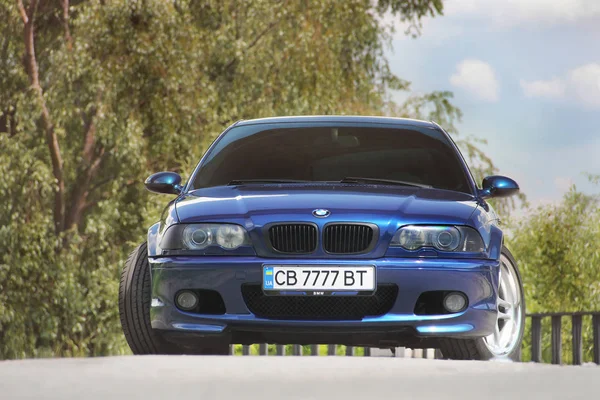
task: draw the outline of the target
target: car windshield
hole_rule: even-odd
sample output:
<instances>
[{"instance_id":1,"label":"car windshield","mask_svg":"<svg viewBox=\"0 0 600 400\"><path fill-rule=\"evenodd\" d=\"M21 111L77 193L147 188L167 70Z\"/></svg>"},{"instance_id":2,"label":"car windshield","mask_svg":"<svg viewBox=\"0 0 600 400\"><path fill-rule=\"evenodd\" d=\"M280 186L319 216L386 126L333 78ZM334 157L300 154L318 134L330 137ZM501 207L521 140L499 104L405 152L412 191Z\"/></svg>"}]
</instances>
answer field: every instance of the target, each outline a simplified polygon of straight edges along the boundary
<instances>
[{"instance_id":1,"label":"car windshield","mask_svg":"<svg viewBox=\"0 0 600 400\"><path fill-rule=\"evenodd\" d=\"M443 189L471 193L471 187L461 160L452 144L444 134L438 130L408 126L339 124L317 125L286 124L257 124L237 126L228 131L215 145L207 155L193 178L191 189L232 184L287 183L314 181L338 182L342 181L361 184L393 184L412 183Z\"/></svg>"}]
</instances>

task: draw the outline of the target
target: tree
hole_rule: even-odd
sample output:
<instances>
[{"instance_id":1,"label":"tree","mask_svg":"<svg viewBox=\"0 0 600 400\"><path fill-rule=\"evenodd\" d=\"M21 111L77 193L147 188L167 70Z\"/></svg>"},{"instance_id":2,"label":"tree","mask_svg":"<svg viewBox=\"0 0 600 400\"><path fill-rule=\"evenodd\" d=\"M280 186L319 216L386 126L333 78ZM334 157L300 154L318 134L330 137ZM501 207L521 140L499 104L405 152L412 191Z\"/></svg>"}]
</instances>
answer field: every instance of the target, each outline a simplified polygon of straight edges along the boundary
<instances>
[{"instance_id":1,"label":"tree","mask_svg":"<svg viewBox=\"0 0 600 400\"><path fill-rule=\"evenodd\" d=\"M77 0L0 0L0 147L0 171L5 178L0 183L0 196L10 201L0 203L0 358L48 355L119 353L124 348L116 313L118 272L128 250L143 239L146 227L158 217L160 200L150 199L141 184L146 175L157 170L189 171L216 133L237 119L274 115L353 113L417 115L431 105L440 121L456 119L461 114L449 102L450 93L438 93L398 106L389 102L389 90L408 90L409 84L393 75L382 53L389 38L389 33L378 21L388 13L418 29L422 17L442 14L441 0L344 0L297 1L171 0ZM492 171L493 164L476 150L471 158L480 160Z\"/></svg>"},{"instance_id":2,"label":"tree","mask_svg":"<svg viewBox=\"0 0 600 400\"><path fill-rule=\"evenodd\" d=\"M559 204L541 206L531 212L524 220L517 224L510 240L510 245L518 261L524 284L528 312L558 312L592 311L600 309L600 251L596 245L600 240L600 205L596 196L583 194L572 187ZM590 360L592 351L591 336L591 324L584 324L585 357ZM565 357L570 357L570 331L568 322L563 328L563 345ZM549 336L544 339L546 357L550 358L550 349ZM526 349L530 344L526 335Z\"/></svg>"}]
</instances>

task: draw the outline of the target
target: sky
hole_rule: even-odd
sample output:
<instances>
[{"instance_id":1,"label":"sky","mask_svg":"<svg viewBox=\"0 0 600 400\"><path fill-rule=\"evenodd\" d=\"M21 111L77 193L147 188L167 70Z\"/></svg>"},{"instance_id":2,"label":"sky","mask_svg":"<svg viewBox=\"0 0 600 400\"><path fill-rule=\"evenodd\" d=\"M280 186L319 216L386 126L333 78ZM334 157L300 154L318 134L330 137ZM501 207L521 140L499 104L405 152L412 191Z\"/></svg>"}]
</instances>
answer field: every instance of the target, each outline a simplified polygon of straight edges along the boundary
<instances>
[{"instance_id":1,"label":"sky","mask_svg":"<svg viewBox=\"0 0 600 400\"><path fill-rule=\"evenodd\" d=\"M406 27L398 24L387 56L393 72L398 76L412 82L411 88L414 93L424 93L436 90L451 90L454 94L454 102L465 114L458 125L460 137L474 136L488 141L484 149L499 169L499 173L516 179L532 206L558 202L572 184L585 193L600 193L600 187L589 183L584 173L600 174L600 0L446 0L444 8L444 16L424 19L420 37L414 39L404 34ZM395 100L402 101L408 95L395 92Z\"/></svg>"}]
</instances>

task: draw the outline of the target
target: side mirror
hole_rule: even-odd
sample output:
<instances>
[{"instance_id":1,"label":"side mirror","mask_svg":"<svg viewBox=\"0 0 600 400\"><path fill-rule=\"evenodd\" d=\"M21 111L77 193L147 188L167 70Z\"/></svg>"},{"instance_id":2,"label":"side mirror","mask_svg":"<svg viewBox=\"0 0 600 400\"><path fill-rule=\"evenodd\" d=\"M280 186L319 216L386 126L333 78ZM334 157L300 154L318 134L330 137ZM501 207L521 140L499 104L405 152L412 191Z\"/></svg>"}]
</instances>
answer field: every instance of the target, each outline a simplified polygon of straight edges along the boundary
<instances>
[{"instance_id":1,"label":"side mirror","mask_svg":"<svg viewBox=\"0 0 600 400\"><path fill-rule=\"evenodd\" d=\"M489 176L483 179L482 188L478 194L483 198L493 198L506 197L511 196L515 194L519 191L519 187L517 183L512 179L507 177L501 176Z\"/></svg>"},{"instance_id":2,"label":"side mirror","mask_svg":"<svg viewBox=\"0 0 600 400\"><path fill-rule=\"evenodd\" d=\"M180 194L184 187L181 184L182 179L180 175L176 173L172 172L159 172L148 177L144 183L147 189L152 192L164 194Z\"/></svg>"}]
</instances>

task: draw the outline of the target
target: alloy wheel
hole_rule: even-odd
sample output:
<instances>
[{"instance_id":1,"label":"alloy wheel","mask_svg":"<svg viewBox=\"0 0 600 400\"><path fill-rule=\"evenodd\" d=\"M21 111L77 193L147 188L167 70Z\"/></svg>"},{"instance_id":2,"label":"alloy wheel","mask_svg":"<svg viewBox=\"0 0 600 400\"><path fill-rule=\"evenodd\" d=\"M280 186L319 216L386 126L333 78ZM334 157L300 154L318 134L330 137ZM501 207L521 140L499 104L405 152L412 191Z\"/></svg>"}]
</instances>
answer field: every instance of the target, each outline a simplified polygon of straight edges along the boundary
<instances>
[{"instance_id":1,"label":"alloy wheel","mask_svg":"<svg viewBox=\"0 0 600 400\"><path fill-rule=\"evenodd\" d=\"M523 320L522 309L521 304L522 300L520 284L517 275L516 269L512 262L505 255L501 255L500 262L500 271L497 308L498 306L498 316L494 332L490 335L484 338L484 342L491 353L497 357L509 355L515 348L518 344Z\"/></svg>"}]
</instances>

